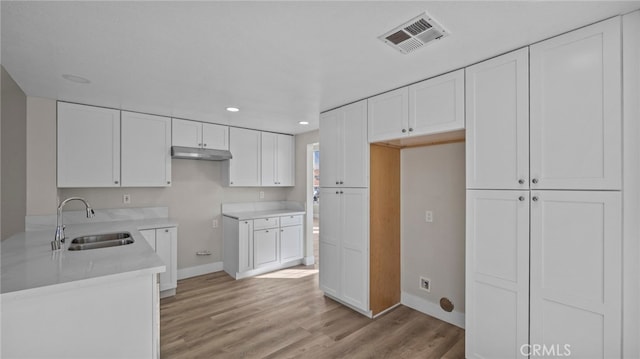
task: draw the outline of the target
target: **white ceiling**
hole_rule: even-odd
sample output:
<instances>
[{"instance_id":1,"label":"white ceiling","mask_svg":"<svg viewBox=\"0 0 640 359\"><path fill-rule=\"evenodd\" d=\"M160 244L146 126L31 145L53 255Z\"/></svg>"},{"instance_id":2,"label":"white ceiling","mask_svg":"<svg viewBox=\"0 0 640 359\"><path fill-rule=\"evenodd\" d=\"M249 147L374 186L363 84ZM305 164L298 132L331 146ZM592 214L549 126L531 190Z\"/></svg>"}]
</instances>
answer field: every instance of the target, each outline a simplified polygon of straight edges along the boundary
<instances>
[{"instance_id":1,"label":"white ceiling","mask_svg":"<svg viewBox=\"0 0 640 359\"><path fill-rule=\"evenodd\" d=\"M570 2L513 1L507 2L418 1L398 2L361 1L211 2L2 2L1 7L1 62L27 95L36 96L287 133L305 132L318 127L318 114L322 111L446 72L599 20L640 8L640 1L604 1ZM450 32L450 36L424 47L409 55L403 55L379 41L376 37L426 10ZM62 74L71 74L91 79L91 84L78 84L62 79ZM240 107L238 114L225 111L227 106ZM310 126L299 125L298 121L310 121Z\"/></svg>"}]
</instances>

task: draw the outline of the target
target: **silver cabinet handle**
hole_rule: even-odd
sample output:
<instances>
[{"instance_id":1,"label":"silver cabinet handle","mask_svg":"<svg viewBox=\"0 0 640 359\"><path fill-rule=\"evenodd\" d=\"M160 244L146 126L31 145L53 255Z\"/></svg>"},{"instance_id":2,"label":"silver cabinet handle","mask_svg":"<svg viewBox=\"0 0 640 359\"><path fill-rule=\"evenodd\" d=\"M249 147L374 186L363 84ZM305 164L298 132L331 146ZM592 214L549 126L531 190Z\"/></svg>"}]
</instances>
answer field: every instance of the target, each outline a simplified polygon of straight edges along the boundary
<instances>
[{"instance_id":1,"label":"silver cabinet handle","mask_svg":"<svg viewBox=\"0 0 640 359\"><path fill-rule=\"evenodd\" d=\"M204 142L203 147L207 147L207 144L205 143Z\"/></svg>"},{"instance_id":2,"label":"silver cabinet handle","mask_svg":"<svg viewBox=\"0 0 640 359\"><path fill-rule=\"evenodd\" d=\"M525 180L523 179L519 179L518 182L520 184L524 184L525 182Z\"/></svg>"},{"instance_id":3,"label":"silver cabinet handle","mask_svg":"<svg viewBox=\"0 0 640 359\"><path fill-rule=\"evenodd\" d=\"M118 181L114 181L115 184L118 184L120 182Z\"/></svg>"},{"instance_id":4,"label":"silver cabinet handle","mask_svg":"<svg viewBox=\"0 0 640 359\"><path fill-rule=\"evenodd\" d=\"M407 132L406 129L403 128L402 131L402 133L406 133Z\"/></svg>"},{"instance_id":5,"label":"silver cabinet handle","mask_svg":"<svg viewBox=\"0 0 640 359\"><path fill-rule=\"evenodd\" d=\"M167 184L171 184L171 182L169 181L167 181Z\"/></svg>"},{"instance_id":6,"label":"silver cabinet handle","mask_svg":"<svg viewBox=\"0 0 640 359\"><path fill-rule=\"evenodd\" d=\"M339 194L339 191L336 191L336 194Z\"/></svg>"},{"instance_id":7,"label":"silver cabinet handle","mask_svg":"<svg viewBox=\"0 0 640 359\"><path fill-rule=\"evenodd\" d=\"M535 197L532 197L532 201L536 202L536 200L537 202L539 198L537 196L533 196Z\"/></svg>"},{"instance_id":8,"label":"silver cabinet handle","mask_svg":"<svg viewBox=\"0 0 640 359\"><path fill-rule=\"evenodd\" d=\"M269 233L269 230L265 230L265 233Z\"/></svg>"},{"instance_id":9,"label":"silver cabinet handle","mask_svg":"<svg viewBox=\"0 0 640 359\"><path fill-rule=\"evenodd\" d=\"M168 233L170 231L167 229L165 229L165 233Z\"/></svg>"},{"instance_id":10,"label":"silver cabinet handle","mask_svg":"<svg viewBox=\"0 0 640 359\"><path fill-rule=\"evenodd\" d=\"M341 191L340 190L340 194L343 194L345 192Z\"/></svg>"},{"instance_id":11,"label":"silver cabinet handle","mask_svg":"<svg viewBox=\"0 0 640 359\"><path fill-rule=\"evenodd\" d=\"M202 147L203 144L202 143L198 143L198 146L201 147Z\"/></svg>"},{"instance_id":12,"label":"silver cabinet handle","mask_svg":"<svg viewBox=\"0 0 640 359\"><path fill-rule=\"evenodd\" d=\"M413 128L409 128L409 132L413 132Z\"/></svg>"},{"instance_id":13,"label":"silver cabinet handle","mask_svg":"<svg viewBox=\"0 0 640 359\"><path fill-rule=\"evenodd\" d=\"M344 182L342 181L340 181L340 184L344 184Z\"/></svg>"},{"instance_id":14,"label":"silver cabinet handle","mask_svg":"<svg viewBox=\"0 0 640 359\"><path fill-rule=\"evenodd\" d=\"M518 201L524 201L525 199L525 197L524 196L520 196L518 199L520 200Z\"/></svg>"},{"instance_id":15,"label":"silver cabinet handle","mask_svg":"<svg viewBox=\"0 0 640 359\"><path fill-rule=\"evenodd\" d=\"M532 181L533 184L537 184L538 183L538 179L537 178L533 178Z\"/></svg>"},{"instance_id":16,"label":"silver cabinet handle","mask_svg":"<svg viewBox=\"0 0 640 359\"><path fill-rule=\"evenodd\" d=\"M336 181L336 185L340 184L339 183L339 181Z\"/></svg>"}]
</instances>

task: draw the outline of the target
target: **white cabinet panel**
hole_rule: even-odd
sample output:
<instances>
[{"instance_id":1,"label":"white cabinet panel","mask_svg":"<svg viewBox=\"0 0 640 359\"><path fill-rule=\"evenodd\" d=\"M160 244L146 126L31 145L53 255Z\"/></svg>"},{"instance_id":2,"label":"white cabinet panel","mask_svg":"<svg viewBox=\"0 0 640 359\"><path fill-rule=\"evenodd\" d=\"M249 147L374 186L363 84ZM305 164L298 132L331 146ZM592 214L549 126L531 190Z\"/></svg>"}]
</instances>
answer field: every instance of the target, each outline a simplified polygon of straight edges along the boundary
<instances>
[{"instance_id":1,"label":"white cabinet panel","mask_svg":"<svg viewBox=\"0 0 640 359\"><path fill-rule=\"evenodd\" d=\"M322 198L322 206L320 206L320 216L322 219L320 222L319 247L319 277L320 289L326 293L338 298L340 291L340 276L341 271L340 246L342 232L341 201L339 190L332 188L320 188L320 198Z\"/></svg>"},{"instance_id":2,"label":"white cabinet panel","mask_svg":"<svg viewBox=\"0 0 640 359\"><path fill-rule=\"evenodd\" d=\"M285 262L294 260L299 259L303 257L302 239L303 237L301 224L296 226L282 227L280 230L280 261L284 263Z\"/></svg>"},{"instance_id":3,"label":"white cabinet panel","mask_svg":"<svg viewBox=\"0 0 640 359\"><path fill-rule=\"evenodd\" d=\"M58 102L57 135L57 187L120 187L120 111L118 110L62 102Z\"/></svg>"},{"instance_id":4,"label":"white cabinet panel","mask_svg":"<svg viewBox=\"0 0 640 359\"><path fill-rule=\"evenodd\" d=\"M529 83L528 48L518 50L466 68L466 169L467 189L529 189Z\"/></svg>"},{"instance_id":5,"label":"white cabinet panel","mask_svg":"<svg viewBox=\"0 0 640 359\"><path fill-rule=\"evenodd\" d=\"M276 177L279 186L294 186L295 182L294 178L295 176L295 136L279 134L277 136L276 165Z\"/></svg>"},{"instance_id":6,"label":"white cabinet panel","mask_svg":"<svg viewBox=\"0 0 640 359\"><path fill-rule=\"evenodd\" d=\"M458 70L453 72L420 82L409 86L409 111L407 135L419 135L432 134L456 130L464 129L464 103L465 77L464 70Z\"/></svg>"},{"instance_id":7,"label":"white cabinet panel","mask_svg":"<svg viewBox=\"0 0 640 359\"><path fill-rule=\"evenodd\" d=\"M195 121L176 119L172 119L172 146L194 147L197 148L202 146L202 123Z\"/></svg>"},{"instance_id":8,"label":"white cabinet panel","mask_svg":"<svg viewBox=\"0 0 640 359\"><path fill-rule=\"evenodd\" d=\"M254 267L259 268L279 263L278 233L278 229L265 229L267 230L254 231Z\"/></svg>"},{"instance_id":9,"label":"white cabinet panel","mask_svg":"<svg viewBox=\"0 0 640 359\"><path fill-rule=\"evenodd\" d=\"M613 18L530 46L531 112L531 188L540 189L621 189L621 57L620 18Z\"/></svg>"},{"instance_id":10,"label":"white cabinet panel","mask_svg":"<svg viewBox=\"0 0 640 359\"><path fill-rule=\"evenodd\" d=\"M202 147L208 149L229 150L229 127L221 125L206 123L202 123Z\"/></svg>"},{"instance_id":11,"label":"white cabinet panel","mask_svg":"<svg viewBox=\"0 0 640 359\"><path fill-rule=\"evenodd\" d=\"M253 269L254 266L253 261L253 236L254 234L253 221L249 220L247 221L240 221L238 224L239 228L238 239L238 244L239 248L238 252L239 258L238 272L242 272Z\"/></svg>"},{"instance_id":12,"label":"white cabinet panel","mask_svg":"<svg viewBox=\"0 0 640 359\"><path fill-rule=\"evenodd\" d=\"M620 192L572 191L532 191L531 217L531 342L548 345L561 343L571 345L571 355L582 358L612 358L621 356L621 257L622 253L621 226L621 196Z\"/></svg>"},{"instance_id":13,"label":"white cabinet panel","mask_svg":"<svg viewBox=\"0 0 640 359\"><path fill-rule=\"evenodd\" d=\"M279 227L279 217L269 217L267 218L258 218L253 220L254 230L259 230Z\"/></svg>"},{"instance_id":14,"label":"white cabinet panel","mask_svg":"<svg viewBox=\"0 0 640 359\"><path fill-rule=\"evenodd\" d=\"M140 234L144 237L147 242L155 252L156 248L156 236L154 228L149 230L139 230Z\"/></svg>"},{"instance_id":15,"label":"white cabinet panel","mask_svg":"<svg viewBox=\"0 0 640 359\"><path fill-rule=\"evenodd\" d=\"M322 170L320 174L320 186L325 187L367 187L369 178L369 145L367 141L367 114L366 99L322 114L320 121L320 141L322 161Z\"/></svg>"},{"instance_id":16,"label":"white cabinet panel","mask_svg":"<svg viewBox=\"0 0 640 359\"><path fill-rule=\"evenodd\" d=\"M172 227L170 228L164 228L156 229L156 252L166 265L166 270L164 273L160 273L160 291L175 289L177 286L177 227Z\"/></svg>"},{"instance_id":17,"label":"white cabinet panel","mask_svg":"<svg viewBox=\"0 0 640 359\"><path fill-rule=\"evenodd\" d=\"M369 142L375 142L403 137L408 134L409 91L408 87L404 87L375 96L368 99L368 138Z\"/></svg>"},{"instance_id":18,"label":"white cabinet panel","mask_svg":"<svg viewBox=\"0 0 640 359\"><path fill-rule=\"evenodd\" d=\"M482 191L467 191L466 242L466 354L467 358L525 358L520 351L522 345L528 344L529 324L529 191Z\"/></svg>"},{"instance_id":19,"label":"white cabinet panel","mask_svg":"<svg viewBox=\"0 0 640 359\"><path fill-rule=\"evenodd\" d=\"M122 111L122 130L121 145L122 161L121 186L126 187L156 187L171 186L171 119L166 117Z\"/></svg>"},{"instance_id":20,"label":"white cabinet panel","mask_svg":"<svg viewBox=\"0 0 640 359\"><path fill-rule=\"evenodd\" d=\"M235 186L255 187L260 186L260 168L261 132L259 131L231 127L230 130L230 148L233 158L228 161L229 171L229 186Z\"/></svg>"},{"instance_id":21,"label":"white cabinet panel","mask_svg":"<svg viewBox=\"0 0 640 359\"><path fill-rule=\"evenodd\" d=\"M277 162L276 158L277 146L277 133L261 132L261 186L277 186Z\"/></svg>"}]
</instances>

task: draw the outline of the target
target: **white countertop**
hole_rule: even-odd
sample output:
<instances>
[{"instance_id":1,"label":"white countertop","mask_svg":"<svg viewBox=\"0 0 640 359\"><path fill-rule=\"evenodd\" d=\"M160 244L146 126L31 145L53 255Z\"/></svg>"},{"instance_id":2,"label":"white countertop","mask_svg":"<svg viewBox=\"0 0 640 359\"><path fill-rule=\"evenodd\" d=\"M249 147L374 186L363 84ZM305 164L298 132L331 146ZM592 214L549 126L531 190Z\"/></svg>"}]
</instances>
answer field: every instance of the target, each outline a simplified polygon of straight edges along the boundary
<instances>
[{"instance_id":1,"label":"white countertop","mask_svg":"<svg viewBox=\"0 0 640 359\"><path fill-rule=\"evenodd\" d=\"M239 212L223 212L222 215L229 217L239 220L248 220L261 218L276 217L285 216L300 215L304 215L305 211L298 210L292 209L276 209L272 210L247 211Z\"/></svg>"},{"instance_id":2,"label":"white countertop","mask_svg":"<svg viewBox=\"0 0 640 359\"><path fill-rule=\"evenodd\" d=\"M54 230L29 231L17 234L1 242L1 279L0 292L2 296L18 294L26 294L30 295L42 290L61 289L71 286L88 285L119 276L133 276L158 273L166 270L164 264L138 230L178 226L175 221L165 218L66 225L65 233L67 240L64 250L53 252L50 243L54 237ZM128 245L80 251L71 251L67 249L70 241L77 236L109 233L122 231L130 232L135 242Z\"/></svg>"}]
</instances>

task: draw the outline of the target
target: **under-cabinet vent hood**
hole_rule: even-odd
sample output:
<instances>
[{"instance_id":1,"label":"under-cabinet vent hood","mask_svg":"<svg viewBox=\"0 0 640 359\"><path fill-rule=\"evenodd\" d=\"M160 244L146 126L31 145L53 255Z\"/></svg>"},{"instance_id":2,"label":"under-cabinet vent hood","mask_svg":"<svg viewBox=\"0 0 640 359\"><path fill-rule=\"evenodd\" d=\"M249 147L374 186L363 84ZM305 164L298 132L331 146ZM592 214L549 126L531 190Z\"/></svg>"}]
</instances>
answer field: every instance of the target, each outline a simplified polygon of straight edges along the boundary
<instances>
[{"instance_id":1,"label":"under-cabinet vent hood","mask_svg":"<svg viewBox=\"0 0 640 359\"><path fill-rule=\"evenodd\" d=\"M230 152L226 150L206 149L202 148L198 148L175 146L171 146L171 152L172 158L181 159L205 160L212 161L219 161L228 160L232 158L232 156Z\"/></svg>"},{"instance_id":2,"label":"under-cabinet vent hood","mask_svg":"<svg viewBox=\"0 0 640 359\"><path fill-rule=\"evenodd\" d=\"M450 33L425 12L422 14L378 37L382 41L404 54L407 54L434 40L440 39Z\"/></svg>"}]
</instances>

